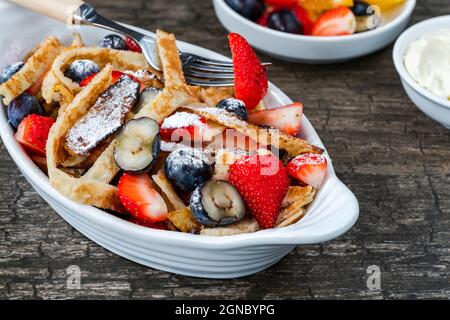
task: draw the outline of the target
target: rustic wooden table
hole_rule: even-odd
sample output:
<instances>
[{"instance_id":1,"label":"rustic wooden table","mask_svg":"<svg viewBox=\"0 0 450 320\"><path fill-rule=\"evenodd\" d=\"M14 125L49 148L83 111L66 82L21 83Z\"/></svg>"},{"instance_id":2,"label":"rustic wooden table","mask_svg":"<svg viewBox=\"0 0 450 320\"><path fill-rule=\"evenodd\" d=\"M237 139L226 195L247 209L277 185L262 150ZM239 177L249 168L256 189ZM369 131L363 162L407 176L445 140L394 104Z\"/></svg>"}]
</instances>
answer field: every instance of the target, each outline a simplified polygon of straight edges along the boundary
<instances>
[{"instance_id":1,"label":"rustic wooden table","mask_svg":"<svg viewBox=\"0 0 450 320\"><path fill-rule=\"evenodd\" d=\"M228 281L199 279L171 274L144 267L112 254L81 235L56 214L36 193L21 175L2 144L0 158L0 297L10 299L123 298L127 299L168 298L247 298L252 299L269 298L450 298L450 131L438 125L415 108L403 91L391 59L392 46L373 55L344 64L334 65L302 65L283 62L261 55L264 60L274 62L269 78L295 100L303 101L306 113L327 147L338 175L355 193L360 202L360 219L349 233L328 243L298 247L276 265L254 276ZM226 32L216 18L210 1L172 0L135 1L117 0L94 0L92 4L109 17L152 30L159 28L173 32L181 39L227 54ZM450 3L442 0L419 0L413 18L414 22L450 12ZM81 289L71 290L66 287L66 268L75 264L82 270ZM381 290L370 291L367 287L367 267L377 264L381 271Z\"/></svg>"}]
</instances>

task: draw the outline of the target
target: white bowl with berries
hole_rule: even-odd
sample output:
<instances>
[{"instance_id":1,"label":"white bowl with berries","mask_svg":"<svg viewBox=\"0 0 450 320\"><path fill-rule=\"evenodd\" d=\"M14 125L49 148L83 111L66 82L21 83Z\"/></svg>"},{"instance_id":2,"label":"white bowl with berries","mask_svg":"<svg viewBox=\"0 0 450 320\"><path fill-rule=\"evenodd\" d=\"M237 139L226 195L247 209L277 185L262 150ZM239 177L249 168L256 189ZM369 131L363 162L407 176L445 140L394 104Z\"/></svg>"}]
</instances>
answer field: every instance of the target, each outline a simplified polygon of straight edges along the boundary
<instances>
[{"instance_id":1,"label":"white bowl with berries","mask_svg":"<svg viewBox=\"0 0 450 320\"><path fill-rule=\"evenodd\" d=\"M229 99L221 107L189 106L167 117L160 123L146 117L130 120L115 135L114 155L106 153L102 161L112 155L120 171L120 180L107 185L108 195L120 198L119 207L127 210L126 215L99 209L111 204L98 202L96 206L83 204L85 197L73 199L63 191L71 189L71 185L51 184L53 177L40 168L56 171L52 150L54 141L64 142L54 135L78 104L83 104L83 99L75 98L66 110L56 116L56 124L46 110L39 109L40 91L47 81L37 86L38 94L29 89L25 95L27 99L12 100L0 113L0 135L7 150L24 176L44 200L63 218L80 232L105 248L121 256L146 266L174 273L207 278L233 278L249 275L263 270L276 263L298 245L318 243L331 240L348 231L356 222L359 212L358 202L354 195L336 176L332 163L319 137L303 112L303 105L293 102L273 84L269 84L263 71L259 74L266 87L262 88L264 110L249 112L248 119L252 124L237 117L246 117L244 110ZM190 148L173 149L163 162L166 179L165 190L170 183L177 189L193 190L188 201L176 200L187 206L181 210L182 215L189 214L190 221L201 227L201 232L189 233L171 219L166 205L175 205L163 188L156 189L157 181L148 172L163 149L158 139L173 135L173 129L185 123L205 125L198 119L209 116L237 127L255 129L259 132L267 132L273 137L283 137L286 151L294 145L310 150L287 160L287 166L271 151L264 149L242 154L230 165L228 178L211 179L212 168L202 151ZM69 45L72 34L62 24L0 1L0 10L4 18L2 22L11 27L32 21L34 28L1 34L2 68L1 81L5 84L21 76L21 67L29 69L29 64L44 45L31 53L24 66L10 65L18 61L46 36L54 35ZM130 75L122 74L115 80L111 65L106 66L92 78L89 73L98 71L92 63L75 61L74 70L64 75L86 84L78 94L97 92L98 98L86 114L112 96L114 101L124 92L117 89L126 85L134 87L126 95L134 98L137 82ZM288 197L290 187L301 193L309 192L310 200L301 204L298 212L290 210L294 215L278 224L279 211L285 201L288 209L297 202L290 203ZM81 27L79 31L84 42L92 47L72 50L109 52L94 46L109 33L93 28ZM233 35L229 44L240 45L232 52L236 57L243 52L250 53L241 60L253 62L262 71L262 66L241 36ZM222 55L179 41L176 46L181 50L212 58L225 59ZM81 121L74 124L63 138L75 144L84 132L69 131L86 122ZM77 178L72 170L67 180L81 185L92 182L94 176L85 179ZM274 170L265 178L261 174L262 159L268 160L263 166ZM105 91L97 90L103 76L109 81ZM133 144L140 144L138 153L131 152ZM89 199L86 189L81 188L82 195ZM242 89L251 96L256 90ZM244 71L235 78L249 76ZM221 171L214 167L214 174L222 175ZM139 134L148 137L140 143ZM247 98L244 107L254 102ZM218 195L213 202L208 194ZM170 149L172 144L168 141L165 147ZM127 48L125 55L133 55ZM215 127L211 126L207 131L212 132ZM46 42L56 42L55 37ZM127 103L137 102L130 98ZM58 177L66 175L60 171ZM184 117L183 112L192 115ZM115 51L114 56L122 54Z\"/></svg>"},{"instance_id":2,"label":"white bowl with berries","mask_svg":"<svg viewBox=\"0 0 450 320\"><path fill-rule=\"evenodd\" d=\"M310 0L213 0L216 14L222 24L231 32L242 34L252 46L270 55L283 60L295 62L320 64L342 62L370 54L385 47L394 41L407 25L417 0L326 0L322 1Z\"/></svg>"}]
</instances>

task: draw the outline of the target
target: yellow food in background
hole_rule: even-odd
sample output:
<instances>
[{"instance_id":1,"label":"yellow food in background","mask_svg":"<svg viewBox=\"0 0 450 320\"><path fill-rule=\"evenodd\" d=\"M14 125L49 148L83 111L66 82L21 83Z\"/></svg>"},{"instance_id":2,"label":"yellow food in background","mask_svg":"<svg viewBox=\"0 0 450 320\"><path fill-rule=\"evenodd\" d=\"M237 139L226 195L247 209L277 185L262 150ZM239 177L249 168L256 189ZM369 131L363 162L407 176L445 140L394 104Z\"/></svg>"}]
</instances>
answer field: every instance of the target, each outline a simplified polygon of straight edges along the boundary
<instances>
[{"instance_id":1,"label":"yellow food in background","mask_svg":"<svg viewBox=\"0 0 450 320\"><path fill-rule=\"evenodd\" d=\"M379 6L382 11L390 9L395 6L400 4L404 2L404 0L367 0L365 1L371 5L375 5Z\"/></svg>"},{"instance_id":2,"label":"yellow food in background","mask_svg":"<svg viewBox=\"0 0 450 320\"><path fill-rule=\"evenodd\" d=\"M332 9L341 6L345 6L352 7L354 3L353 0L299 0L298 3L309 12L314 15L320 14L324 11Z\"/></svg>"},{"instance_id":3,"label":"yellow food in background","mask_svg":"<svg viewBox=\"0 0 450 320\"><path fill-rule=\"evenodd\" d=\"M298 4L304 8L314 17L316 17L325 11L341 6L351 7L355 4L353 0L298 0ZM404 2L406 0L364 0L371 5L375 5L379 6L382 11L390 9Z\"/></svg>"}]
</instances>

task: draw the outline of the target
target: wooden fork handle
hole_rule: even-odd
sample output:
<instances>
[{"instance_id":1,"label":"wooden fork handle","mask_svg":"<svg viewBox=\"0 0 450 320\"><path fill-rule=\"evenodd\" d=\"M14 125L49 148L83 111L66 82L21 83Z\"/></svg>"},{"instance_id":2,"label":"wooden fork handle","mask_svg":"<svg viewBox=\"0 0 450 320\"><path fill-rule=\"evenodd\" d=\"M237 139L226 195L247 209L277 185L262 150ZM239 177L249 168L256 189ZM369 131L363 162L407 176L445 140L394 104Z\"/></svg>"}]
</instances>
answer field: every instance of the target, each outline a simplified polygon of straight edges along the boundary
<instances>
[{"instance_id":1,"label":"wooden fork handle","mask_svg":"<svg viewBox=\"0 0 450 320\"><path fill-rule=\"evenodd\" d=\"M73 24L73 15L84 2L81 0L8 0L11 2L36 12L56 19L68 24Z\"/></svg>"}]
</instances>

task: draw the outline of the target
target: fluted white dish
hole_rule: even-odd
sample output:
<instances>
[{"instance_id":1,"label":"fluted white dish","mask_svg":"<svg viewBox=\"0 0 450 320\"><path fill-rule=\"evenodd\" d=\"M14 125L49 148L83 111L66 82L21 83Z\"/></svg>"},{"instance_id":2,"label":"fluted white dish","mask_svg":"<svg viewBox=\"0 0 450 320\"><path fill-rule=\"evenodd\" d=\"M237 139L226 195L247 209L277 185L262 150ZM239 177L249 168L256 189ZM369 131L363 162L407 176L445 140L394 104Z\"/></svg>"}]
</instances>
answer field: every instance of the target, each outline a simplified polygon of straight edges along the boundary
<instances>
[{"instance_id":1,"label":"fluted white dish","mask_svg":"<svg viewBox=\"0 0 450 320\"><path fill-rule=\"evenodd\" d=\"M236 32L244 36L252 46L274 57L289 61L307 63L332 63L345 61L370 54L383 48L393 42L406 27L415 6L417 0L408 0L389 13L383 14L381 26L377 29L366 32L345 36L323 37L297 35L278 31L262 26L243 17L230 8L224 0L213 0L216 15L225 28L231 32Z\"/></svg>"},{"instance_id":2,"label":"fluted white dish","mask_svg":"<svg viewBox=\"0 0 450 320\"><path fill-rule=\"evenodd\" d=\"M408 48L411 43L425 35L440 29L450 29L450 15L447 15L426 20L416 24L405 31L398 39L395 44L393 52L393 58L394 64L399 75L403 86L407 94L416 106L425 114L445 127L450 129L450 101L436 95L419 85L417 81L413 79L407 70L404 61L405 55ZM442 63L446 63L444 60Z\"/></svg>"},{"instance_id":3,"label":"fluted white dish","mask_svg":"<svg viewBox=\"0 0 450 320\"><path fill-rule=\"evenodd\" d=\"M266 268L277 262L297 245L318 243L334 239L349 230L357 220L359 209L357 200L353 194L335 175L331 161L325 182L304 219L294 225L281 229L264 230L256 233L220 238L149 229L126 221L93 207L76 203L61 195L56 189L52 188L47 177L30 159L15 138L12 128L8 125L4 106L0 114L0 133L5 146L21 172L43 199L62 217L75 228L86 236L105 248L121 256L141 264L154 268L175 273L206 278L233 278L253 274ZM69 43L71 32L64 25L45 17L40 16L0 0L1 26L3 30L10 30L0 34L1 67L18 60L37 43L48 35L54 35ZM272 107L290 103L290 99L273 85L270 85L270 94L267 101ZM302 121L303 130L302 136L314 144L323 147L322 142L305 116ZM91 28L82 28L80 31L88 44L95 44L106 32ZM205 49L179 42L181 50L217 58L221 56Z\"/></svg>"}]
</instances>

